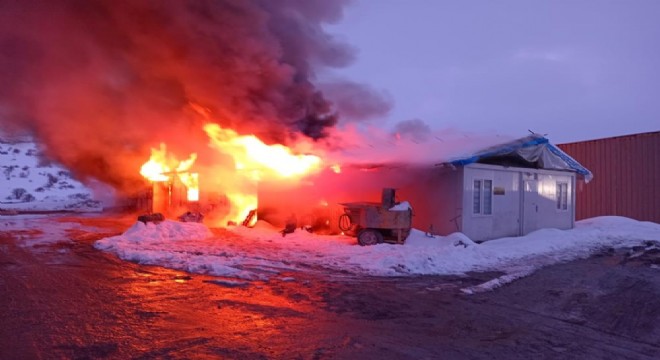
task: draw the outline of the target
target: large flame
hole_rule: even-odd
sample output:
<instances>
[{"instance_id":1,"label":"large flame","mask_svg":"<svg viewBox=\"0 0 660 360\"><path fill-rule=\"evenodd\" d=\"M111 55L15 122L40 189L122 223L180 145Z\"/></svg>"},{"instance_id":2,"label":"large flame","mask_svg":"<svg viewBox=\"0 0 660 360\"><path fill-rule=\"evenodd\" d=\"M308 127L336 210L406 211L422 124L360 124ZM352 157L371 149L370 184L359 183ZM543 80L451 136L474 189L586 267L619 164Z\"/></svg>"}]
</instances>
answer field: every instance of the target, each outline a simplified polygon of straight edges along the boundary
<instances>
[{"instance_id":1,"label":"large flame","mask_svg":"<svg viewBox=\"0 0 660 360\"><path fill-rule=\"evenodd\" d=\"M258 204L257 189L257 182L264 177L275 177L289 179L295 179L320 169L321 159L317 156L296 154L289 148L281 144L267 145L254 135L240 135L232 129L226 129L214 123L207 123L203 128L211 140L210 146L233 159L235 171L234 175L243 185L238 188L228 190L226 194L231 204L231 208L228 220L239 224L246 220L251 211L256 209ZM252 216L252 223L256 222L256 216Z\"/></svg>"},{"instance_id":2,"label":"large flame","mask_svg":"<svg viewBox=\"0 0 660 360\"><path fill-rule=\"evenodd\" d=\"M151 158L141 167L140 174L149 180L155 182L168 181L169 176L164 174L171 171L170 166L168 165L166 145L162 142L159 149L151 148Z\"/></svg>"},{"instance_id":3,"label":"large flame","mask_svg":"<svg viewBox=\"0 0 660 360\"><path fill-rule=\"evenodd\" d=\"M166 145L161 143L159 149L151 148L151 158L141 167L140 174L152 182L165 182L170 181L173 174L176 174L178 178L187 188L187 201L199 201L199 193L198 174L189 172L197 158L197 153L191 154L189 158L179 162L174 155L168 153Z\"/></svg>"},{"instance_id":4,"label":"large flame","mask_svg":"<svg viewBox=\"0 0 660 360\"><path fill-rule=\"evenodd\" d=\"M236 131L223 128L213 123L208 123L203 128L211 140L210 147L233 159L233 163L228 170L227 164L215 163L209 172L204 174L206 184L214 183L215 189L207 189L212 192L224 194L229 203L228 212L221 221L222 224L230 223L253 225L256 220L256 214L250 213L256 210L258 205L257 186L258 181L263 178L298 179L303 176L320 170L322 160L317 156L296 154L289 148L281 144L268 145L253 135L239 135ZM155 182L172 181L172 176L176 176L188 188L187 201L196 201L200 199L198 174L189 172L197 158L197 154L192 154L187 160L179 161L172 154L168 153L166 145L161 143L158 149L152 148L151 158L142 167L140 173L146 178Z\"/></svg>"},{"instance_id":5,"label":"large flame","mask_svg":"<svg viewBox=\"0 0 660 360\"><path fill-rule=\"evenodd\" d=\"M298 177L320 169L321 159L316 155L296 155L287 147L279 144L269 145L264 143L254 135L240 135L232 129L225 129L214 123L209 123L204 126L204 130L211 139L211 146L221 152L231 156L234 161L237 170L256 170L252 173L259 177L266 175L274 175L286 178Z\"/></svg>"}]
</instances>

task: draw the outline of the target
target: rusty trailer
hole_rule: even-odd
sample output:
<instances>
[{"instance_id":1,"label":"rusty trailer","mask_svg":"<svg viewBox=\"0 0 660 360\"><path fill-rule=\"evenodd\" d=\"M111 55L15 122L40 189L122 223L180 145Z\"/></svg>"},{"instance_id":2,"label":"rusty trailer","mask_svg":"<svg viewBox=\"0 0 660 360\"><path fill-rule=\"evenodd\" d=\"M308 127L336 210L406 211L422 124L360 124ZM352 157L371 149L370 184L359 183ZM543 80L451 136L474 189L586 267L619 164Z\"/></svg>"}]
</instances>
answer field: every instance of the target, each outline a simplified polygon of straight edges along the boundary
<instances>
[{"instance_id":1,"label":"rusty trailer","mask_svg":"<svg viewBox=\"0 0 660 360\"><path fill-rule=\"evenodd\" d=\"M339 220L339 227L346 234L350 236L356 236L359 244L363 246L369 245L373 245L384 242L403 244L408 236L412 226L412 210L408 207L401 209L392 209L397 205L394 201L395 193L395 189L383 189L383 194L381 203L371 202L363 202L341 203L344 208L344 213Z\"/></svg>"}]
</instances>

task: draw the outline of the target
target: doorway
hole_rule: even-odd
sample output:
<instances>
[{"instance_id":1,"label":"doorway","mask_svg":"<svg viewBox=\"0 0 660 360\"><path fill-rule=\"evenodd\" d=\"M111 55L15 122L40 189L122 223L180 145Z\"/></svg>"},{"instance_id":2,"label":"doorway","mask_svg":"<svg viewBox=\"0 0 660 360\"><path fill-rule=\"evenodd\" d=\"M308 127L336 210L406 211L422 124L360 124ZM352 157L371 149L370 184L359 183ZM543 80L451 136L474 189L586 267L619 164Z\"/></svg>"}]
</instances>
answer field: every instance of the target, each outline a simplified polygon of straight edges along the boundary
<instances>
[{"instance_id":1,"label":"doorway","mask_svg":"<svg viewBox=\"0 0 660 360\"><path fill-rule=\"evenodd\" d=\"M538 229L539 194L539 185L537 180L524 180L523 204L522 225L522 235L525 235L533 231Z\"/></svg>"}]
</instances>

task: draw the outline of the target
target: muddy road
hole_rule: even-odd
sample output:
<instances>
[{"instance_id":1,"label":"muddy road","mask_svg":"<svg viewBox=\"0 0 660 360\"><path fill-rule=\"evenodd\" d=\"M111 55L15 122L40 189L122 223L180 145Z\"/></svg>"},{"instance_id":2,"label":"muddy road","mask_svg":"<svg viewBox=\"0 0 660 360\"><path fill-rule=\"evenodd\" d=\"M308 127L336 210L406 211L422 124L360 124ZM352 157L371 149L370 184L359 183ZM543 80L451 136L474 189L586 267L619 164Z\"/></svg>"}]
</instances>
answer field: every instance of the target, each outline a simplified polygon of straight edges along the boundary
<instances>
[{"instance_id":1,"label":"muddy road","mask_svg":"<svg viewBox=\"0 0 660 360\"><path fill-rule=\"evenodd\" d=\"M126 262L91 247L96 239L120 233L130 225L131 219L61 217L62 231L45 235L38 225L19 230L0 230L0 359L120 359L183 358L274 359L475 359L583 358L660 359L660 255L653 251L611 251L592 258L549 267L493 291L468 296L459 289L485 282L500 274L473 274L463 277L439 277L371 278L331 272L285 273L266 282L237 283L213 277ZM31 243L30 238L52 236L52 241Z\"/></svg>"}]
</instances>

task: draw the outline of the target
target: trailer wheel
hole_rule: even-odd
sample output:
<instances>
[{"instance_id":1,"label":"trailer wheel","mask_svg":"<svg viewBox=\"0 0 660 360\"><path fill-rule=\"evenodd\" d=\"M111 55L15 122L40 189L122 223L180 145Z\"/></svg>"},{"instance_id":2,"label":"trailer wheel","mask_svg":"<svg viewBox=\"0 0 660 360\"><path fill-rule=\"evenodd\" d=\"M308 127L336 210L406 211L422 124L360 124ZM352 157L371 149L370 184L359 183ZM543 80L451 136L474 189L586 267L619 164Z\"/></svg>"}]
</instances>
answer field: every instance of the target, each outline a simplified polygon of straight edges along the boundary
<instances>
[{"instance_id":1,"label":"trailer wheel","mask_svg":"<svg viewBox=\"0 0 660 360\"><path fill-rule=\"evenodd\" d=\"M359 232L357 237L359 245L364 246L376 245L383 242L383 235L379 231L372 229L364 229Z\"/></svg>"},{"instance_id":2,"label":"trailer wheel","mask_svg":"<svg viewBox=\"0 0 660 360\"><path fill-rule=\"evenodd\" d=\"M345 232L346 232L351 229L352 225L351 217L347 214L342 214L339 218L338 225L339 229Z\"/></svg>"}]
</instances>

